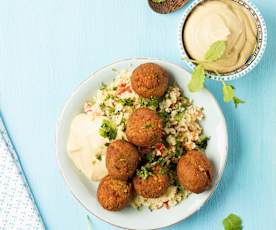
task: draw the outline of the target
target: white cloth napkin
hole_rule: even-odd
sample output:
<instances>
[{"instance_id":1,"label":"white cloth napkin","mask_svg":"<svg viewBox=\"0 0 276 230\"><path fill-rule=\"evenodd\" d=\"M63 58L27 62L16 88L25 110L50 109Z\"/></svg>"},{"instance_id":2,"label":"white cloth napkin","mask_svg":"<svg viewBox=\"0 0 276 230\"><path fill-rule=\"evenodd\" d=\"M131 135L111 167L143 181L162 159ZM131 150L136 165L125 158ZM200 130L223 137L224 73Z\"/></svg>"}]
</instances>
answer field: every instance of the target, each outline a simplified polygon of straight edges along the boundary
<instances>
[{"instance_id":1,"label":"white cloth napkin","mask_svg":"<svg viewBox=\"0 0 276 230\"><path fill-rule=\"evenodd\" d=\"M37 207L30 188L28 184L19 160L15 150L10 140L2 119L1 114L0 115L0 230L41 230L45 229L42 219Z\"/></svg>"}]
</instances>

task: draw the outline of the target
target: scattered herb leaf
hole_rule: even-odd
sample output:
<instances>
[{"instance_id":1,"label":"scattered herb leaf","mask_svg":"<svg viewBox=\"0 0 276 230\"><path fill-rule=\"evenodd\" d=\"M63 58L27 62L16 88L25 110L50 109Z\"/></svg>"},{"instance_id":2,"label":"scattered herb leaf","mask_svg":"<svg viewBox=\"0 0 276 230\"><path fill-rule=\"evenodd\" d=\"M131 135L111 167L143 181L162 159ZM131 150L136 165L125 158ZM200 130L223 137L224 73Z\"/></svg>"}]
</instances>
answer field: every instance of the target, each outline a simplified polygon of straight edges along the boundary
<instances>
[{"instance_id":1,"label":"scattered herb leaf","mask_svg":"<svg viewBox=\"0 0 276 230\"><path fill-rule=\"evenodd\" d=\"M235 108L237 108L239 104L244 103L245 103L245 101L235 96L233 98L233 103L234 101Z\"/></svg>"},{"instance_id":2,"label":"scattered herb leaf","mask_svg":"<svg viewBox=\"0 0 276 230\"><path fill-rule=\"evenodd\" d=\"M207 62L212 62L216 61L221 58L224 54L226 49L226 42L222 40L220 40L215 42L211 45L207 51L204 56L204 60L201 61L189 59L188 57L185 57L184 60L188 60L196 64L197 64L192 73L192 77L188 85L189 90L192 92L197 92L204 88L205 75L204 64ZM235 96L235 92L234 94L235 89L232 85L228 85L223 81L222 80L223 86L222 90L224 102L228 102L233 101L236 109L239 104L244 103L246 102L241 99ZM213 71L218 75L220 74L216 71Z\"/></svg>"},{"instance_id":3,"label":"scattered herb leaf","mask_svg":"<svg viewBox=\"0 0 276 230\"><path fill-rule=\"evenodd\" d=\"M107 85L105 83L101 83L100 90L104 90L107 89Z\"/></svg>"},{"instance_id":4,"label":"scattered herb leaf","mask_svg":"<svg viewBox=\"0 0 276 230\"><path fill-rule=\"evenodd\" d=\"M235 87L232 85L227 85L223 80L222 83L223 85L222 89L224 102L228 102L233 101L233 102L235 106L235 108L237 108L239 104L244 103L245 103L245 101L235 96Z\"/></svg>"},{"instance_id":5,"label":"scattered herb leaf","mask_svg":"<svg viewBox=\"0 0 276 230\"><path fill-rule=\"evenodd\" d=\"M204 59L204 60L209 62L213 62L221 58L224 54L226 47L226 42L222 40L220 40L215 42L209 47L209 48L205 54Z\"/></svg>"},{"instance_id":6,"label":"scattered herb leaf","mask_svg":"<svg viewBox=\"0 0 276 230\"><path fill-rule=\"evenodd\" d=\"M151 122L146 122L144 126L145 129L148 129L153 127L153 124L149 123Z\"/></svg>"},{"instance_id":7,"label":"scattered herb leaf","mask_svg":"<svg viewBox=\"0 0 276 230\"><path fill-rule=\"evenodd\" d=\"M117 131L116 126L112 121L104 119L101 126L100 131L99 129L99 133L102 137L109 138L107 139L111 140L115 139L117 135Z\"/></svg>"},{"instance_id":8,"label":"scattered herb leaf","mask_svg":"<svg viewBox=\"0 0 276 230\"><path fill-rule=\"evenodd\" d=\"M96 154L96 159L99 161L103 160L102 159L102 155L100 154Z\"/></svg>"},{"instance_id":9,"label":"scattered herb leaf","mask_svg":"<svg viewBox=\"0 0 276 230\"><path fill-rule=\"evenodd\" d=\"M177 122L179 122L183 119L184 115L184 112L179 112L181 113L177 113L174 118Z\"/></svg>"},{"instance_id":10,"label":"scattered herb leaf","mask_svg":"<svg viewBox=\"0 0 276 230\"><path fill-rule=\"evenodd\" d=\"M189 90L192 92L197 92L203 89L204 88L205 74L204 67L203 69L202 65L197 65L193 71L192 74L192 78L188 85Z\"/></svg>"},{"instance_id":11,"label":"scattered herb leaf","mask_svg":"<svg viewBox=\"0 0 276 230\"><path fill-rule=\"evenodd\" d=\"M201 135L196 143L197 146L202 149L206 149L208 142L208 141L210 138L209 137L205 135Z\"/></svg>"},{"instance_id":12,"label":"scattered herb leaf","mask_svg":"<svg viewBox=\"0 0 276 230\"><path fill-rule=\"evenodd\" d=\"M167 173L168 171L168 169L164 167L161 167L160 170L160 174L163 175Z\"/></svg>"},{"instance_id":13,"label":"scattered herb leaf","mask_svg":"<svg viewBox=\"0 0 276 230\"><path fill-rule=\"evenodd\" d=\"M152 173L149 169L144 166L143 165L139 171L138 169L136 174L144 180L146 180L151 174L152 176Z\"/></svg>"},{"instance_id":14,"label":"scattered herb leaf","mask_svg":"<svg viewBox=\"0 0 276 230\"><path fill-rule=\"evenodd\" d=\"M123 105L124 106L132 106L134 102L134 99L130 98L120 98L119 101L119 103Z\"/></svg>"},{"instance_id":15,"label":"scattered herb leaf","mask_svg":"<svg viewBox=\"0 0 276 230\"><path fill-rule=\"evenodd\" d=\"M227 230L241 230L243 229L242 225L242 221L241 221L240 217L234 214L230 214L230 215L226 217L223 221L224 229Z\"/></svg>"},{"instance_id":16,"label":"scattered herb leaf","mask_svg":"<svg viewBox=\"0 0 276 230\"><path fill-rule=\"evenodd\" d=\"M158 114L164 122L165 121L168 119L169 114L168 113L164 111L160 111L159 113L158 111Z\"/></svg>"},{"instance_id":17,"label":"scattered herb leaf","mask_svg":"<svg viewBox=\"0 0 276 230\"><path fill-rule=\"evenodd\" d=\"M153 163L154 157L152 153L148 153L146 156L146 160L151 163L152 161Z\"/></svg>"},{"instance_id":18,"label":"scattered herb leaf","mask_svg":"<svg viewBox=\"0 0 276 230\"><path fill-rule=\"evenodd\" d=\"M151 107L156 109L159 105L159 101L158 98L154 97L149 98L151 99L140 98L140 105L146 107Z\"/></svg>"},{"instance_id":19,"label":"scattered herb leaf","mask_svg":"<svg viewBox=\"0 0 276 230\"><path fill-rule=\"evenodd\" d=\"M223 83L223 89L222 87L223 95L224 102L228 102L232 101L232 100L234 96L234 88L230 85L226 85L228 84Z\"/></svg>"}]
</instances>

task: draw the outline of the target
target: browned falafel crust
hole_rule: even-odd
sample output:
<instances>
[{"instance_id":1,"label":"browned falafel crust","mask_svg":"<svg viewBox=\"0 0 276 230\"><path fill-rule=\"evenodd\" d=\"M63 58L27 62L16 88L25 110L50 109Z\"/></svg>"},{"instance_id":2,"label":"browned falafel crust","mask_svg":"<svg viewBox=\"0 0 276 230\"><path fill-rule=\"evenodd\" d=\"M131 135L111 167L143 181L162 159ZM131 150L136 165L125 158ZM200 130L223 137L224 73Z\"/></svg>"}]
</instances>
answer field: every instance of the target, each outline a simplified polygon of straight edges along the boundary
<instances>
[{"instance_id":1,"label":"browned falafel crust","mask_svg":"<svg viewBox=\"0 0 276 230\"><path fill-rule=\"evenodd\" d=\"M160 142L161 142L163 131L163 127L162 120L156 113L156 112L150 109L146 108L139 108L131 114L127 122L126 133L127 139L132 143L139 146L152 146Z\"/></svg>"},{"instance_id":2,"label":"browned falafel crust","mask_svg":"<svg viewBox=\"0 0 276 230\"><path fill-rule=\"evenodd\" d=\"M134 91L140 96L146 98L155 97L159 97L163 96L168 87L169 80L169 76L166 70L165 70L160 66L156 64L152 63L146 63L138 66L133 72L131 78L131 85Z\"/></svg>"},{"instance_id":3,"label":"browned falafel crust","mask_svg":"<svg viewBox=\"0 0 276 230\"><path fill-rule=\"evenodd\" d=\"M194 193L200 193L206 190L210 187L212 180L213 174L213 170L211 162L208 159L203 153L197 150L193 150L189 151L183 156L180 159L177 166L177 173L178 179L180 183L185 189Z\"/></svg>"},{"instance_id":4,"label":"browned falafel crust","mask_svg":"<svg viewBox=\"0 0 276 230\"><path fill-rule=\"evenodd\" d=\"M156 166L153 170L153 174L148 177L147 179L143 179L137 175L134 177L133 182L134 188L137 194L138 194L146 198L157 198L163 195L167 190L169 186L169 176L166 174L161 174L160 170L161 168L160 166Z\"/></svg>"},{"instance_id":5,"label":"browned falafel crust","mask_svg":"<svg viewBox=\"0 0 276 230\"><path fill-rule=\"evenodd\" d=\"M114 140L108 147L106 155L106 165L108 172L109 176L116 179L125 180L132 177L134 174L139 163L139 155L138 151L135 146L128 142L123 140Z\"/></svg>"},{"instance_id":6,"label":"browned falafel crust","mask_svg":"<svg viewBox=\"0 0 276 230\"><path fill-rule=\"evenodd\" d=\"M132 198L133 192L132 184L125 181L120 180L116 179L113 179L109 176L107 176L103 178L98 187L97 194L97 198L102 207L110 211L117 211L122 209L126 207L130 202Z\"/></svg>"}]
</instances>

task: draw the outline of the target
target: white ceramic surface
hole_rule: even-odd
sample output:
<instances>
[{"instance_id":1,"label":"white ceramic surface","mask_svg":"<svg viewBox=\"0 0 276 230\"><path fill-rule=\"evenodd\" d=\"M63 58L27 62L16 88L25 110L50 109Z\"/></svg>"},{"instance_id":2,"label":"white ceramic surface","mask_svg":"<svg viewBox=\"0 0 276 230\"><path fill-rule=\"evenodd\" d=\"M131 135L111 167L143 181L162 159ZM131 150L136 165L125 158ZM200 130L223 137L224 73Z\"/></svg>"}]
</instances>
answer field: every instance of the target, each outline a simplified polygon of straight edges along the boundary
<instances>
[{"instance_id":1,"label":"white ceramic surface","mask_svg":"<svg viewBox=\"0 0 276 230\"><path fill-rule=\"evenodd\" d=\"M239 4L243 7L247 8L255 19L257 28L257 39L256 37L257 43L256 48L254 52L243 66L236 70L228 73L222 74L220 76L213 74L209 72L205 75L209 78L213 80L226 80L224 81L234 80L244 76L254 69L261 59L264 53L266 47L267 39L267 31L266 24L261 13L258 9L253 3L248 0L232 0ZM190 5L185 9L184 14L180 21L178 29L177 37L181 55L182 58L188 57L185 48L183 41L183 28L187 19L189 15L193 10L196 7L203 2L208 0L195 0L191 1ZM191 62L187 60L183 60L192 71L196 66Z\"/></svg>"},{"instance_id":2,"label":"white ceramic surface","mask_svg":"<svg viewBox=\"0 0 276 230\"><path fill-rule=\"evenodd\" d=\"M56 137L56 152L57 160L66 183L74 196L87 210L99 218L109 223L123 228L132 229L155 229L171 225L183 220L199 210L210 197L216 188L224 169L227 158L228 141L226 124L223 114L218 105L215 99L209 91L205 89L198 93L190 93L187 88L187 84L190 78L190 74L182 68L174 64L164 61L152 59L141 58L139 59L130 59L120 61L105 67L94 73L75 90L67 101L63 109L57 124ZM211 137L206 151L208 158L212 161L215 168L215 173L212 188L208 191L197 195L193 194L178 205L168 210L164 208L156 211L151 212L146 208L139 211L129 207L119 212L110 212L103 209L99 204L96 197L97 183L91 182L78 172L68 157L66 151L66 145L71 121L75 115L81 112L82 106L85 101L96 93L102 82L109 83L116 76L112 68L121 69L129 69L130 71L137 66L146 62L153 62L159 64L170 73L184 91L185 95L192 99L196 105L203 106L206 117L202 123L206 134Z\"/></svg>"}]
</instances>

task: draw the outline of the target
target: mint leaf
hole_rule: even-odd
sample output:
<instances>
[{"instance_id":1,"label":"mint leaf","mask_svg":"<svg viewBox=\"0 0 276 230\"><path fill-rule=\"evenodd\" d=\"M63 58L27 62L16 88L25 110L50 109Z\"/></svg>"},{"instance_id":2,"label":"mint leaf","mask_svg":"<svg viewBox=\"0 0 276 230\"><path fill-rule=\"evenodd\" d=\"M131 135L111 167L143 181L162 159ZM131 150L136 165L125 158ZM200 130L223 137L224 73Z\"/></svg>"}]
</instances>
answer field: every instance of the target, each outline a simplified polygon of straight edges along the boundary
<instances>
[{"instance_id":1,"label":"mint leaf","mask_svg":"<svg viewBox=\"0 0 276 230\"><path fill-rule=\"evenodd\" d=\"M223 94L224 102L228 102L233 101L233 102L235 106L235 108L237 108L239 104L244 103L245 103L245 101L235 96L235 87L232 85L227 85L223 80L222 82L223 86L222 90Z\"/></svg>"},{"instance_id":2,"label":"mint leaf","mask_svg":"<svg viewBox=\"0 0 276 230\"><path fill-rule=\"evenodd\" d=\"M244 103L245 103L245 101L235 96L233 98L233 103L234 101L235 108L237 108L239 104Z\"/></svg>"},{"instance_id":3,"label":"mint leaf","mask_svg":"<svg viewBox=\"0 0 276 230\"><path fill-rule=\"evenodd\" d=\"M223 96L224 102L229 102L233 100L234 94L234 90L233 86L230 85L226 85L224 82L223 85L223 89L222 87L223 94L224 98Z\"/></svg>"},{"instance_id":4,"label":"mint leaf","mask_svg":"<svg viewBox=\"0 0 276 230\"><path fill-rule=\"evenodd\" d=\"M209 48L205 54L204 59L206 61L212 62L217 60L223 56L226 48L226 42L221 40L214 42Z\"/></svg>"},{"instance_id":5,"label":"mint leaf","mask_svg":"<svg viewBox=\"0 0 276 230\"><path fill-rule=\"evenodd\" d=\"M192 92L197 92L203 89L204 88L205 74L204 68L200 65L199 65L197 66L196 66L192 73L192 78L188 85L189 90Z\"/></svg>"},{"instance_id":6,"label":"mint leaf","mask_svg":"<svg viewBox=\"0 0 276 230\"><path fill-rule=\"evenodd\" d=\"M242 221L241 221L240 217L234 214L231 214L223 220L224 229L227 230L241 230L243 229L242 225Z\"/></svg>"}]
</instances>

